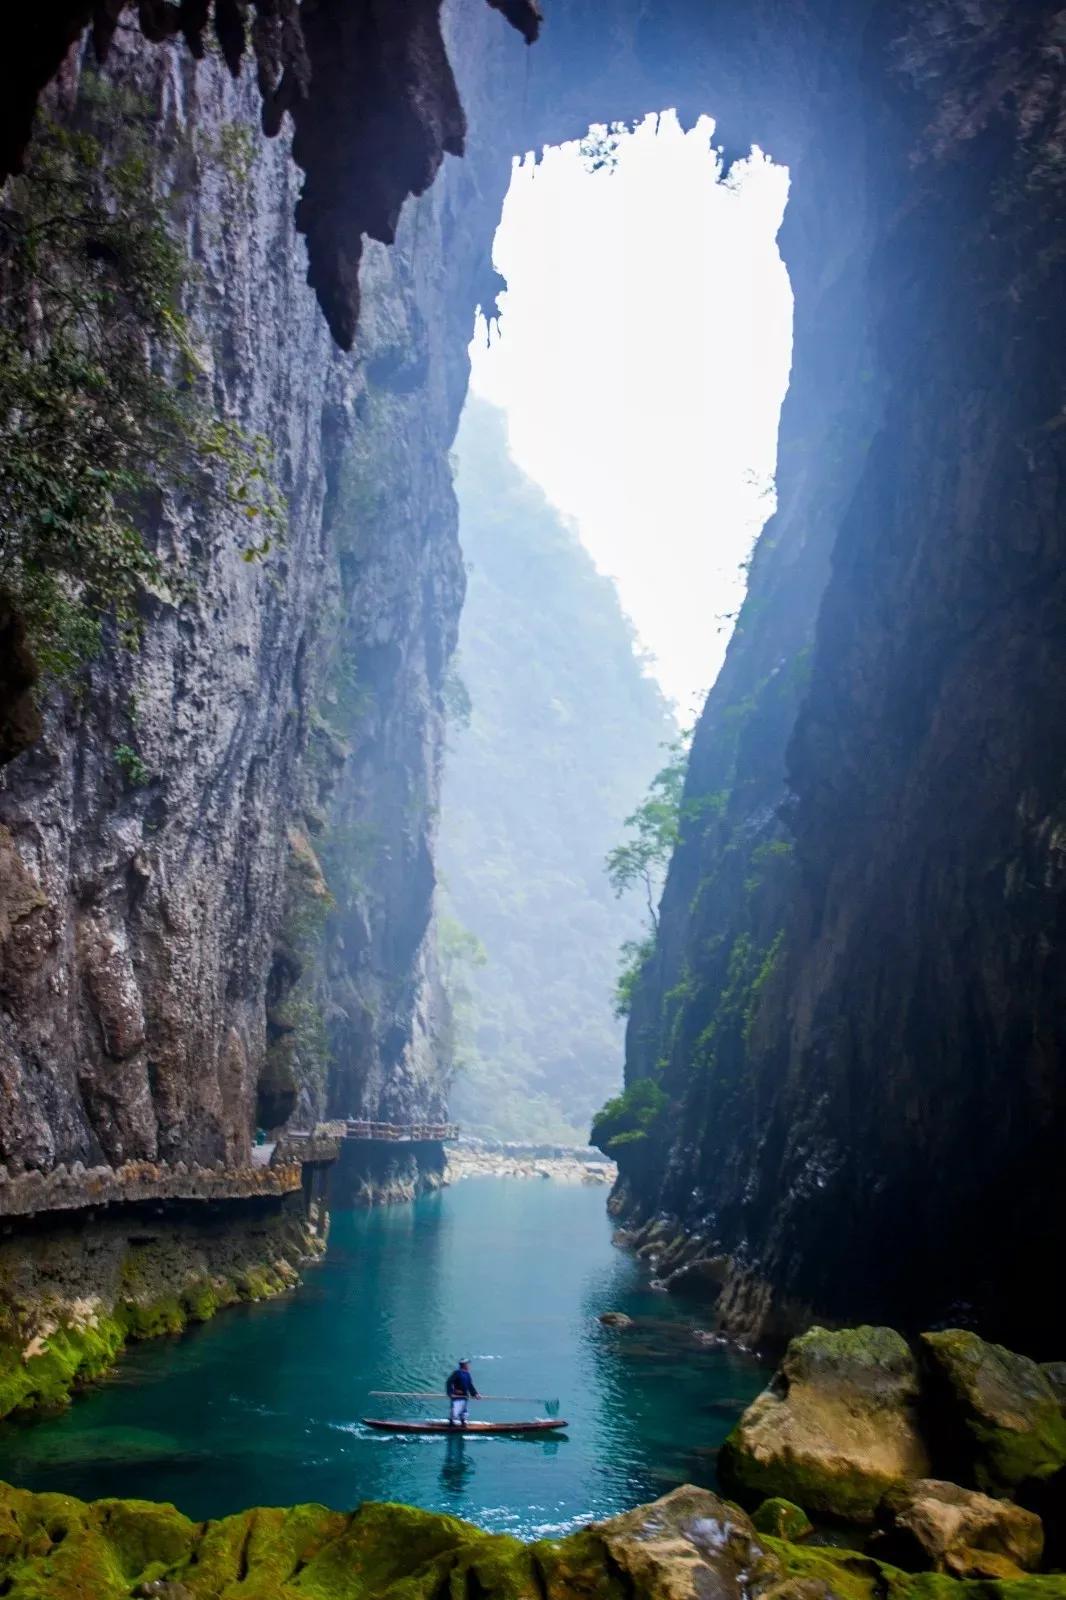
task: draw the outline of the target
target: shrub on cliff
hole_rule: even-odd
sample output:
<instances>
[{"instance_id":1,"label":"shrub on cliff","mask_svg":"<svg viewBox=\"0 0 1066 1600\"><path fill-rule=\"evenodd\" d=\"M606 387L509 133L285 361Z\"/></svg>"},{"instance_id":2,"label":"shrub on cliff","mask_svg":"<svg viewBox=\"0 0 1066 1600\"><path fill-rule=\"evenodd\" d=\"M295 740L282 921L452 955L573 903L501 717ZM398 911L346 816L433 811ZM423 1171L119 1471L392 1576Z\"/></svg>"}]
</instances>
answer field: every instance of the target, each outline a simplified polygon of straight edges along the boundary
<instances>
[{"instance_id":1,"label":"shrub on cliff","mask_svg":"<svg viewBox=\"0 0 1066 1600\"><path fill-rule=\"evenodd\" d=\"M25 174L11 183L0 218L0 582L25 624L30 645L46 673L68 675L97 650L105 617L113 616L125 643L137 639L139 599L146 588L178 600L191 578L172 569L146 544L140 529L163 494L184 488L202 501L221 501L258 533L246 554L264 554L281 510L269 476L265 442L215 415L203 391L202 369L180 306L190 266L170 227L165 201L155 190L143 108L86 78L77 128L41 121Z\"/></svg>"},{"instance_id":2,"label":"shrub on cliff","mask_svg":"<svg viewBox=\"0 0 1066 1600\"><path fill-rule=\"evenodd\" d=\"M663 1114L668 1103L667 1095L653 1079L641 1079L629 1085L622 1094L608 1101L594 1119L589 1142L606 1152L615 1153L620 1149L646 1140Z\"/></svg>"}]
</instances>

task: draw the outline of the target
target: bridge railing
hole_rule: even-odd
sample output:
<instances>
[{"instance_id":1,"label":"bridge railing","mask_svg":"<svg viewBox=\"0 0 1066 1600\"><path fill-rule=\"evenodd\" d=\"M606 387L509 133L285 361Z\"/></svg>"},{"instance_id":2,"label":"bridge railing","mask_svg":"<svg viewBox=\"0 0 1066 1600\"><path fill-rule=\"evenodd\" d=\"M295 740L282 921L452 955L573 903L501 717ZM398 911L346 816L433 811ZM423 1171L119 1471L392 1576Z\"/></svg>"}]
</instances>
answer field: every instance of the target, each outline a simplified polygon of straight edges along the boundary
<instances>
[{"instance_id":1,"label":"bridge railing","mask_svg":"<svg viewBox=\"0 0 1066 1600\"><path fill-rule=\"evenodd\" d=\"M400 1124L354 1119L338 1119L327 1124L319 1124L314 1131L290 1130L285 1135L286 1141L308 1142L323 1139L357 1139L388 1142L440 1142L458 1138L459 1130L457 1123L431 1122Z\"/></svg>"},{"instance_id":2,"label":"bridge railing","mask_svg":"<svg viewBox=\"0 0 1066 1600\"><path fill-rule=\"evenodd\" d=\"M432 1123L428 1122L399 1124L353 1119L347 1119L345 1125L347 1138L379 1141L430 1142L452 1140L458 1137L458 1125L453 1123Z\"/></svg>"}]
</instances>

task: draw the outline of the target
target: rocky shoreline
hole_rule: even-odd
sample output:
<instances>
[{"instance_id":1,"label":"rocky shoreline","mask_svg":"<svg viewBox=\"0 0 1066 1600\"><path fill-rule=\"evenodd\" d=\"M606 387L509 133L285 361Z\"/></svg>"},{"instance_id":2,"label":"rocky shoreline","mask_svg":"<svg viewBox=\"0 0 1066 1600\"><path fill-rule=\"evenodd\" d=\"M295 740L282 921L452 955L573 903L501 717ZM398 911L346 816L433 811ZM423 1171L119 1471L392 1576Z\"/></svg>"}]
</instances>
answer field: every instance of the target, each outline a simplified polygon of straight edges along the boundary
<instances>
[{"instance_id":1,"label":"rocky shoreline","mask_svg":"<svg viewBox=\"0 0 1066 1600\"><path fill-rule=\"evenodd\" d=\"M595 1150L574 1147L464 1140L448 1146L444 1181L450 1183L473 1177L539 1179L572 1184L612 1185L618 1176L615 1164Z\"/></svg>"},{"instance_id":2,"label":"rocky shoreline","mask_svg":"<svg viewBox=\"0 0 1066 1600\"><path fill-rule=\"evenodd\" d=\"M325 1252L326 1217L315 1207L308 1216L301 1194L210 1204L201 1201L162 1212L157 1205L127 1206L89 1218L41 1218L30 1251L22 1232L0 1242L0 1417L64 1406L75 1390L102 1376L115 1364L127 1342L180 1332L188 1323L208 1321L218 1310L242 1301L260 1301L296 1287L302 1268Z\"/></svg>"}]
</instances>

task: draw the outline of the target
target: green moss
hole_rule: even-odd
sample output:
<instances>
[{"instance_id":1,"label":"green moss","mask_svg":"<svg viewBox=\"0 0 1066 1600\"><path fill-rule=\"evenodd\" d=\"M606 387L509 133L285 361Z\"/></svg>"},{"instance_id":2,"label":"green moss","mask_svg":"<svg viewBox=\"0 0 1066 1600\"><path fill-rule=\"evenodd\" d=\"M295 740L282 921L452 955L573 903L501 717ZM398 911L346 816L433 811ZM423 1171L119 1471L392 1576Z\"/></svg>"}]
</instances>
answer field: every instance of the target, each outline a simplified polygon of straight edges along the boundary
<instances>
[{"instance_id":1,"label":"green moss","mask_svg":"<svg viewBox=\"0 0 1066 1600\"><path fill-rule=\"evenodd\" d=\"M206 1322L226 1303L231 1303L236 1297L235 1292L231 1290L227 1302L223 1292L209 1279L203 1279L183 1291L181 1298L181 1307L190 1322Z\"/></svg>"},{"instance_id":2,"label":"green moss","mask_svg":"<svg viewBox=\"0 0 1066 1600\"><path fill-rule=\"evenodd\" d=\"M237 1280L237 1287L242 1299L257 1301L272 1297L284 1291L287 1285L277 1272L269 1268L250 1268L240 1274Z\"/></svg>"},{"instance_id":3,"label":"green moss","mask_svg":"<svg viewBox=\"0 0 1066 1600\"><path fill-rule=\"evenodd\" d=\"M836 1600L1066 1600L1066 1574L1028 1575L1015 1581L959 1580L943 1574L906 1572L858 1552L823 1546L799 1545L766 1535L762 1542L780 1561L788 1578L817 1582Z\"/></svg>"},{"instance_id":4,"label":"green moss","mask_svg":"<svg viewBox=\"0 0 1066 1600\"><path fill-rule=\"evenodd\" d=\"M149 1299L138 1293L142 1276L133 1261L127 1261L122 1274L123 1298L111 1315L99 1315L91 1325L61 1327L47 1337L39 1353L23 1360L26 1339L13 1327L0 1328L0 1416L64 1407L75 1389L102 1376L115 1362L128 1340L142 1340L179 1333L191 1322L207 1321L220 1309L239 1300L258 1301L285 1292L298 1277L286 1264L249 1268L235 1280L197 1279L178 1294Z\"/></svg>"},{"instance_id":5,"label":"green moss","mask_svg":"<svg viewBox=\"0 0 1066 1600\"><path fill-rule=\"evenodd\" d=\"M115 1553L92 1524L92 1508L70 1497L51 1494L34 1495L0 1483L0 1525L4 1530L4 1541L0 1549L0 1587L19 1600L124 1600L131 1590Z\"/></svg>"},{"instance_id":6,"label":"green moss","mask_svg":"<svg viewBox=\"0 0 1066 1600\"><path fill-rule=\"evenodd\" d=\"M180 1577L197 1599L229 1593L229 1586L240 1584L240 1595L251 1600L289 1594L284 1581L299 1571L301 1593L316 1594L316 1590L305 1582L307 1567L325 1548L341 1538L351 1518L318 1505L303 1505L288 1509L259 1508L207 1524L195 1564Z\"/></svg>"},{"instance_id":7,"label":"green moss","mask_svg":"<svg viewBox=\"0 0 1066 1600\"><path fill-rule=\"evenodd\" d=\"M428 1600L441 1594L459 1552L464 1546L479 1547L494 1541L453 1518L390 1503L365 1504L349 1519L342 1534L324 1545L300 1572L300 1591L319 1600L338 1600L342 1597L380 1596L392 1591L406 1600ZM474 1584L460 1594L460 1600L469 1592L479 1592ZM504 1541L520 1551L518 1541Z\"/></svg>"},{"instance_id":8,"label":"green moss","mask_svg":"<svg viewBox=\"0 0 1066 1600\"><path fill-rule=\"evenodd\" d=\"M1058 1397L1045 1372L1029 1358L983 1340L969 1330L953 1329L921 1335L939 1392L935 1395L942 1430L961 1451L964 1466L979 1489L997 1493L1013 1490L1023 1483L1042 1481L1066 1467L1066 1421Z\"/></svg>"},{"instance_id":9,"label":"green moss","mask_svg":"<svg viewBox=\"0 0 1066 1600\"><path fill-rule=\"evenodd\" d=\"M814 1326L790 1342L786 1362L786 1369L791 1379L830 1381L835 1385L860 1383L865 1393L873 1395L881 1378L892 1384L903 1377L917 1390L917 1372L914 1358L904 1338L892 1328L866 1324L840 1329L830 1329Z\"/></svg>"},{"instance_id":10,"label":"green moss","mask_svg":"<svg viewBox=\"0 0 1066 1600\"><path fill-rule=\"evenodd\" d=\"M785 1539L797 1540L805 1537L814 1530L809 1518L804 1510L789 1500L781 1497L773 1497L764 1501L755 1512L752 1519L753 1524L758 1531Z\"/></svg>"},{"instance_id":11,"label":"green moss","mask_svg":"<svg viewBox=\"0 0 1066 1600\"><path fill-rule=\"evenodd\" d=\"M851 1465L839 1458L830 1465L810 1456L784 1455L761 1461L743 1443L737 1427L727 1438L720 1449L717 1465L719 1479L727 1493L736 1497L742 1504L753 1505L765 1499L787 1498L811 1514L859 1524L870 1524L883 1497L898 1481Z\"/></svg>"},{"instance_id":12,"label":"green moss","mask_svg":"<svg viewBox=\"0 0 1066 1600\"><path fill-rule=\"evenodd\" d=\"M115 1360L125 1341L125 1330L120 1318L99 1317L94 1324L81 1327L61 1327L48 1336L40 1353L23 1360L21 1340L9 1337L0 1343L0 1417L16 1412L57 1407L66 1404L72 1389L101 1375Z\"/></svg>"},{"instance_id":13,"label":"green moss","mask_svg":"<svg viewBox=\"0 0 1066 1600\"><path fill-rule=\"evenodd\" d=\"M581 1530L560 1541L542 1541L532 1546L533 1559L549 1600L624 1600L628 1593L616 1566L608 1561L602 1539L594 1532Z\"/></svg>"},{"instance_id":14,"label":"green moss","mask_svg":"<svg viewBox=\"0 0 1066 1600\"><path fill-rule=\"evenodd\" d=\"M129 1339L142 1340L180 1332L185 1325L187 1317L178 1296L165 1296L154 1301L125 1300L118 1309L118 1318L125 1328Z\"/></svg>"},{"instance_id":15,"label":"green moss","mask_svg":"<svg viewBox=\"0 0 1066 1600\"><path fill-rule=\"evenodd\" d=\"M189 1560L198 1541L198 1527L170 1504L133 1500L109 1499L96 1502L87 1508L91 1524L108 1543L119 1565L129 1580L142 1581L148 1567L158 1567L155 1576Z\"/></svg>"},{"instance_id":16,"label":"green moss","mask_svg":"<svg viewBox=\"0 0 1066 1600\"><path fill-rule=\"evenodd\" d=\"M194 1600L346 1600L628 1600L649 1600L660 1592L655 1568L622 1570L597 1529L586 1529L559 1540L526 1545L505 1535L491 1535L446 1516L392 1504L365 1504L349 1516L317 1505L255 1509L208 1524L193 1523L170 1505L115 1499L86 1504L66 1496L32 1493L0 1484L0 1591L15 1600L127 1600L157 1583ZM765 1533L751 1551L757 1569L779 1593L821 1594L836 1600L1066 1600L1066 1576L1050 1575L1002 1583L962 1582L937 1574L908 1574L856 1552L794 1543Z\"/></svg>"}]
</instances>

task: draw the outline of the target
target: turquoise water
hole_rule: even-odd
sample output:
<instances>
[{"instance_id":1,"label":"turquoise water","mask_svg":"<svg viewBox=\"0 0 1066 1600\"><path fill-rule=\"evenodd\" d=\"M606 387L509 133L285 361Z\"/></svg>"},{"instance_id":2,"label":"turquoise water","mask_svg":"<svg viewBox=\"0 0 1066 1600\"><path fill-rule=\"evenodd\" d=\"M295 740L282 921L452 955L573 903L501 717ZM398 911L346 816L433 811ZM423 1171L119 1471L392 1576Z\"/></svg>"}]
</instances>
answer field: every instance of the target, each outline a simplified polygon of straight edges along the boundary
<instances>
[{"instance_id":1,"label":"turquoise water","mask_svg":"<svg viewBox=\"0 0 1066 1600\"><path fill-rule=\"evenodd\" d=\"M648 1287L645 1269L611 1245L602 1189L534 1180L468 1180L410 1206L335 1214L328 1255L294 1296L259 1306L236 1308L182 1336L132 1347L113 1376L54 1419L0 1427L0 1476L36 1489L171 1500L198 1520L250 1506L314 1500L345 1509L364 1499L397 1499L462 1516L490 1529L532 1535L618 1512L685 1480L714 1485L714 1453L739 1411L765 1382L765 1373L745 1356L699 1344L692 1330L698 1315ZM566 1437L408 1437L374 1433L359 1422L362 1415L442 1416L444 1403L371 1400L368 1391L439 1389L457 1356L470 1353L476 1385L486 1393L559 1398ZM545 1415L542 1406L485 1403L472 1412L486 1418ZM599 1312L620 1309L639 1321L627 1331L602 1327Z\"/></svg>"}]
</instances>

